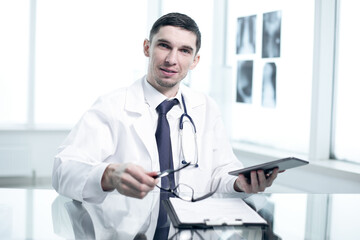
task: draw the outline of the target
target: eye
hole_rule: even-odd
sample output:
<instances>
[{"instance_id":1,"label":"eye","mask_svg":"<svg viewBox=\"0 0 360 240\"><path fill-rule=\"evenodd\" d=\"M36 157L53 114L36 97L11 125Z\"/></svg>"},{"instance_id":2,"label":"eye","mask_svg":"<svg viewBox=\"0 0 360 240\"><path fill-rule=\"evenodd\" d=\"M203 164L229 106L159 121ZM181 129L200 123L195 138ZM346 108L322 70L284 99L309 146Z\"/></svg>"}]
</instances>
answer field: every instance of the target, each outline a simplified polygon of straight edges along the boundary
<instances>
[{"instance_id":1,"label":"eye","mask_svg":"<svg viewBox=\"0 0 360 240\"><path fill-rule=\"evenodd\" d=\"M191 54L191 51L187 49L181 49L181 52L187 54Z\"/></svg>"},{"instance_id":2,"label":"eye","mask_svg":"<svg viewBox=\"0 0 360 240\"><path fill-rule=\"evenodd\" d=\"M170 48L169 45L168 45L164 43L159 43L158 46L164 48L169 49Z\"/></svg>"}]
</instances>

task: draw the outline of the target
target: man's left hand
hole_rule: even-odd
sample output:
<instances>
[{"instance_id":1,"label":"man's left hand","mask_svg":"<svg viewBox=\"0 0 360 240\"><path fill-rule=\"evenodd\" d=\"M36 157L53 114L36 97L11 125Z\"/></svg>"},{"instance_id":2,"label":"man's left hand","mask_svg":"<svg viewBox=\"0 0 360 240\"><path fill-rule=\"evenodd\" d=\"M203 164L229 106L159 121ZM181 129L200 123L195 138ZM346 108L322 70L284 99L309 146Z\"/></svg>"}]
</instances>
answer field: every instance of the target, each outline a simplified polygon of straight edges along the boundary
<instances>
[{"instance_id":1,"label":"man's left hand","mask_svg":"<svg viewBox=\"0 0 360 240\"><path fill-rule=\"evenodd\" d=\"M277 168L273 170L271 174L267 175L266 176L263 170L251 171L250 177L251 179L246 178L243 174L240 174L234 183L234 189L239 192L251 193L255 193L262 192L268 187L270 187L277 176L278 172Z\"/></svg>"}]
</instances>

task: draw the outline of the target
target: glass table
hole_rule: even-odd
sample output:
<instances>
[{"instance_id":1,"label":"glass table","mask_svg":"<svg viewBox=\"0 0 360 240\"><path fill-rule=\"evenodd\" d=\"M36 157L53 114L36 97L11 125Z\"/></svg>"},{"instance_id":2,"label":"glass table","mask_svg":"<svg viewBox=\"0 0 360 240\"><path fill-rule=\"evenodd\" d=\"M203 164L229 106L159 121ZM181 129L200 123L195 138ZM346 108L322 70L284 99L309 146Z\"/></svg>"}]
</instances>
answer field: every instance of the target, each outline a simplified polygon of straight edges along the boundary
<instances>
[{"instance_id":1,"label":"glass table","mask_svg":"<svg viewBox=\"0 0 360 240\"><path fill-rule=\"evenodd\" d=\"M158 204L158 194L149 194L146 198L141 200L126 197L114 192L107 197L103 204L80 203L59 195L52 189L22 189L0 188L0 239L151 239L156 223L153 212ZM225 196L220 194L214 197L241 197L269 223L267 227L254 226L248 227L243 226L235 227L226 226L209 229L178 229L170 226L169 239L303 239L360 239L360 235L357 231L360 226L360 194L264 194L251 195L241 194Z\"/></svg>"}]
</instances>

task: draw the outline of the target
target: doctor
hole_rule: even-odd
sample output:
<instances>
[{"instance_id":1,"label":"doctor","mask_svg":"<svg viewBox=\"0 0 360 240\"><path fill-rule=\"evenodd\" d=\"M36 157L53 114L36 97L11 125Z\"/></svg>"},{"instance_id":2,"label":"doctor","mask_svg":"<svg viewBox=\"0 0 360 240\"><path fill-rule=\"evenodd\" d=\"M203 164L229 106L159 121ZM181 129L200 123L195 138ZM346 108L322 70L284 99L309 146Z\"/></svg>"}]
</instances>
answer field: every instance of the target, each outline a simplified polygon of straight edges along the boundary
<instances>
[{"instance_id":1,"label":"doctor","mask_svg":"<svg viewBox=\"0 0 360 240\"><path fill-rule=\"evenodd\" d=\"M178 103L166 114L169 124L172 149L172 162L174 170L184 165L184 143L196 144L191 148L186 148L189 152L193 151L192 164L175 174L175 182L189 185L197 192L207 193L213 190L219 181L218 192L239 192L254 193L263 191L272 184L277 175L277 169L269 176L265 176L263 171L251 172L251 179L246 179L242 174L237 177L228 175L228 171L243 167L241 163L235 156L226 135L219 110L214 101L204 94L196 92L181 84L188 72L196 67L200 59L199 51L201 43L201 35L196 23L185 14L171 13L163 16L155 22L151 30L149 39L144 40L143 47L144 54L149 60L147 75L135 82L129 87L117 90L99 98L90 110L86 112L61 146L55 158L53 172L53 187L61 194L76 200L94 203L102 203L109 193L114 190L125 196L142 199L161 182L154 178L160 169L158 149L155 134L158 120L157 105L168 99L178 99ZM188 135L192 136L192 126L196 129L197 141L187 135L187 140L179 134L179 119L185 112L192 118L194 126L187 119Z\"/></svg>"}]
</instances>

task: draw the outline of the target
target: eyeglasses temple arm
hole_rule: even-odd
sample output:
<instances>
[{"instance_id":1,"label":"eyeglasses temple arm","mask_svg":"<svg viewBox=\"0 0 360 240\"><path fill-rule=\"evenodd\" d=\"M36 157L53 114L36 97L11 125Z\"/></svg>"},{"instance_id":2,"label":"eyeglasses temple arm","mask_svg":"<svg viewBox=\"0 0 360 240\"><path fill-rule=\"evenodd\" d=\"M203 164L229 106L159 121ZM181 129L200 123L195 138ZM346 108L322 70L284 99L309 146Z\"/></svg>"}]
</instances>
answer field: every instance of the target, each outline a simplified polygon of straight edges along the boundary
<instances>
[{"instance_id":1,"label":"eyeglasses temple arm","mask_svg":"<svg viewBox=\"0 0 360 240\"><path fill-rule=\"evenodd\" d=\"M192 202L200 201L210 197L218 190L221 180L220 179L215 189L214 191L213 189L213 191L206 194L205 195L198 198L192 199Z\"/></svg>"},{"instance_id":2,"label":"eyeglasses temple arm","mask_svg":"<svg viewBox=\"0 0 360 240\"><path fill-rule=\"evenodd\" d=\"M190 165L190 161L189 163L187 163L183 166L177 169L173 170L166 170L162 172L161 172L157 175L153 176L154 179L160 178L179 171ZM165 174L166 173L168 174Z\"/></svg>"}]
</instances>

